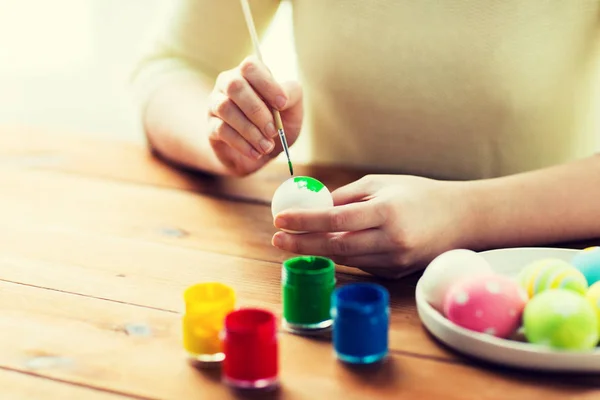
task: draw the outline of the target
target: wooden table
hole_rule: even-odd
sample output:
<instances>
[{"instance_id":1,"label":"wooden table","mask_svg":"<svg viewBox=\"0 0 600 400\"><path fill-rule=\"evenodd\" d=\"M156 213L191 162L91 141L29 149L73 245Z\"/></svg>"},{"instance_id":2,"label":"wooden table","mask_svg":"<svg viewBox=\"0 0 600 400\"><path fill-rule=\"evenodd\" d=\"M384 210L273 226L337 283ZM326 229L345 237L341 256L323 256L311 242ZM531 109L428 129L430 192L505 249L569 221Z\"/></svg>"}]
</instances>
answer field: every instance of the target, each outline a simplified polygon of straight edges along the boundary
<instances>
[{"instance_id":1,"label":"wooden table","mask_svg":"<svg viewBox=\"0 0 600 400\"><path fill-rule=\"evenodd\" d=\"M242 305L261 306L280 314L280 262L291 256L269 245L274 229L268 203L275 188L286 175L285 167L270 168L248 179L212 179L175 170L152 157L143 146L104 140L4 128L0 133L0 219L3 228L0 232L0 399L221 399L240 398L301 399L600 399L600 376L570 376L526 373L489 366L460 356L437 343L423 328L415 310L414 290L418 276L383 284L392 292L392 308L389 361L377 368L347 368L334 359L330 342L282 333L280 337L281 389L261 397L233 392L220 383L218 370L202 373L187 364L180 342L180 317L183 289L201 280L219 280L234 287ZM333 188L362 176L359 171L297 167L300 173L312 174ZM375 279L340 267L338 283Z\"/></svg>"}]
</instances>

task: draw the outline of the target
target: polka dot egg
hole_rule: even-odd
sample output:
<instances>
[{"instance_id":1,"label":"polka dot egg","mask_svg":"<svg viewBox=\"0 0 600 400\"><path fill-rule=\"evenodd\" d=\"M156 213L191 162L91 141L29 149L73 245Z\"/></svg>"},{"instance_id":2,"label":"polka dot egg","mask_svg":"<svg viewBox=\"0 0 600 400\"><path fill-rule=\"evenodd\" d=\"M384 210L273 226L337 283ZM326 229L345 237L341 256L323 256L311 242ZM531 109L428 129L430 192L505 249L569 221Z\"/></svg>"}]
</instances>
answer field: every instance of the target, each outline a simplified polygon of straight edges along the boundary
<instances>
[{"instance_id":1,"label":"polka dot egg","mask_svg":"<svg viewBox=\"0 0 600 400\"><path fill-rule=\"evenodd\" d=\"M289 179L282 183L276 190L273 196L271 204L271 209L273 218L282 211L293 208L310 209L333 207L334 203L331 193L323 183L318 180L311 177L303 176L298 176ZM290 233L303 233L294 231L286 231Z\"/></svg>"},{"instance_id":2,"label":"polka dot egg","mask_svg":"<svg viewBox=\"0 0 600 400\"><path fill-rule=\"evenodd\" d=\"M453 283L462 278L469 276L478 276L494 273L488 262L479 254L471 250L465 249L454 249L445 252L437 256L426 268L422 276L422 284L425 300L438 311L442 311L444 298L448 290Z\"/></svg>"},{"instance_id":3,"label":"polka dot egg","mask_svg":"<svg viewBox=\"0 0 600 400\"><path fill-rule=\"evenodd\" d=\"M519 328L523 310L528 299L524 290L519 286L517 282L503 275L493 274L491 275L463 278L451 286L446 295L444 302L444 313L449 320L462 327L470 330L484 333L502 338L508 338Z\"/></svg>"},{"instance_id":4,"label":"polka dot egg","mask_svg":"<svg viewBox=\"0 0 600 400\"><path fill-rule=\"evenodd\" d=\"M598 320L595 310L585 298L572 290L562 289L549 289L537 295L527 303L523 315L523 323L525 336L529 342L553 348L575 350L588 350L593 348L597 345L599 336Z\"/></svg>"},{"instance_id":5,"label":"polka dot egg","mask_svg":"<svg viewBox=\"0 0 600 400\"><path fill-rule=\"evenodd\" d=\"M521 272L518 277L519 283L526 291L529 297L532 298L536 295L546 290L561 288L571 290L583 296L588 288L587 280L581 272L569 263L561 259L545 258L528 264Z\"/></svg>"},{"instance_id":6,"label":"polka dot egg","mask_svg":"<svg viewBox=\"0 0 600 400\"><path fill-rule=\"evenodd\" d=\"M600 281L600 247L589 247L577 253L571 260L572 265L580 271L586 278L588 285L592 285L599 281Z\"/></svg>"}]
</instances>

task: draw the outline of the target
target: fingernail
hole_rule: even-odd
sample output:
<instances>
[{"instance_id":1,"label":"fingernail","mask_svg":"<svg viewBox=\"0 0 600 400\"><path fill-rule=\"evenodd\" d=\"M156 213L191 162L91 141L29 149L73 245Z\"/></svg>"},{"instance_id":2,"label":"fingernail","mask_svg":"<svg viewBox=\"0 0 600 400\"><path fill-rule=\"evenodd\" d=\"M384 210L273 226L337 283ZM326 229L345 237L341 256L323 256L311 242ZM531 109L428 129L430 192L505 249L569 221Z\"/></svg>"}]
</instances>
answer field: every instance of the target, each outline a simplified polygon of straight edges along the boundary
<instances>
[{"instance_id":1,"label":"fingernail","mask_svg":"<svg viewBox=\"0 0 600 400\"><path fill-rule=\"evenodd\" d=\"M275 226L279 228L285 228L288 226L288 222L285 218L281 217L277 217L275 220Z\"/></svg>"},{"instance_id":2,"label":"fingernail","mask_svg":"<svg viewBox=\"0 0 600 400\"><path fill-rule=\"evenodd\" d=\"M278 135L276 128L275 130L275 128L273 123L271 122L269 122L266 126L265 130L267 135L272 138Z\"/></svg>"},{"instance_id":3,"label":"fingernail","mask_svg":"<svg viewBox=\"0 0 600 400\"><path fill-rule=\"evenodd\" d=\"M280 235L276 234L273 238L272 241L272 245L276 247L281 247L283 244L283 240Z\"/></svg>"},{"instance_id":4,"label":"fingernail","mask_svg":"<svg viewBox=\"0 0 600 400\"><path fill-rule=\"evenodd\" d=\"M277 95L275 99L275 104L279 109L283 108L286 104L287 102L286 98L280 95Z\"/></svg>"},{"instance_id":5,"label":"fingernail","mask_svg":"<svg viewBox=\"0 0 600 400\"><path fill-rule=\"evenodd\" d=\"M262 157L262 154L261 154L257 151L255 149L251 149L250 152L252 158L259 159Z\"/></svg>"},{"instance_id":6,"label":"fingernail","mask_svg":"<svg viewBox=\"0 0 600 400\"><path fill-rule=\"evenodd\" d=\"M261 139L259 143L260 146L266 155L268 153L273 149L274 146L274 143L270 141L265 139Z\"/></svg>"}]
</instances>

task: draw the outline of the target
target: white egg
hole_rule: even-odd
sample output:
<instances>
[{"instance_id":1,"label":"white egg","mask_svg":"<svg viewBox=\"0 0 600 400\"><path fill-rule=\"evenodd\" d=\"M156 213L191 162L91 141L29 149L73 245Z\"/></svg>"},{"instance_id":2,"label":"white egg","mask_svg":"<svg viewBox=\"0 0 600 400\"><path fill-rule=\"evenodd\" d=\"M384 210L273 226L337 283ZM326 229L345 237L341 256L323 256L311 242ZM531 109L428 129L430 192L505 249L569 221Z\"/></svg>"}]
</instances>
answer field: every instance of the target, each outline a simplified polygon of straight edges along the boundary
<instances>
[{"instance_id":1,"label":"white egg","mask_svg":"<svg viewBox=\"0 0 600 400\"><path fill-rule=\"evenodd\" d=\"M480 255L473 251L465 249L454 249L443 253L436 257L426 268L421 278L421 283L425 299L430 305L442 313L445 295L452 284L464 277L471 276L492 274L493 270L487 261Z\"/></svg>"},{"instance_id":2,"label":"white egg","mask_svg":"<svg viewBox=\"0 0 600 400\"><path fill-rule=\"evenodd\" d=\"M271 208L273 219L279 213L287 209L295 208L306 209L315 209L333 207L333 199L331 193L323 183L311 177L303 176L289 178L278 187L273 196L271 204ZM282 229L289 233L302 233L304 232L291 231Z\"/></svg>"}]
</instances>

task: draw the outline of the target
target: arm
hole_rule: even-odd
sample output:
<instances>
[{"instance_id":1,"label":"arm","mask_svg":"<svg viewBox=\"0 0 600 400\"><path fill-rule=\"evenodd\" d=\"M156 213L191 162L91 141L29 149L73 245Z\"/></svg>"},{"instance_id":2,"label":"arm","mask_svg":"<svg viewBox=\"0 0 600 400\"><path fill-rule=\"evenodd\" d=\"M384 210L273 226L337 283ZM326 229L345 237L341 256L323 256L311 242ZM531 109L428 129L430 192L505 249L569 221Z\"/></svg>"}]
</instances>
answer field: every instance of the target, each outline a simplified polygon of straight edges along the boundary
<instances>
[{"instance_id":1,"label":"arm","mask_svg":"<svg viewBox=\"0 0 600 400\"><path fill-rule=\"evenodd\" d=\"M595 155L588 158L561 165L505 177L469 182L466 194L474 200L472 218L469 223L469 245L478 249L518 246L539 245L588 239L600 237L600 155Z\"/></svg>"},{"instance_id":2,"label":"arm","mask_svg":"<svg viewBox=\"0 0 600 400\"><path fill-rule=\"evenodd\" d=\"M306 232L301 236L279 231L273 236L273 246L295 253L326 256L343 265L357 267L369 272L388 277L399 277L418 268L423 268L440 253L456 248L483 250L505 247L545 245L600 237L600 154L570 163L504 177L472 181L441 181L406 175L378 175L368 176L332 192L335 207L315 210L284 210L275 217L274 224L276 228Z\"/></svg>"},{"instance_id":3,"label":"arm","mask_svg":"<svg viewBox=\"0 0 600 400\"><path fill-rule=\"evenodd\" d=\"M213 87L200 77L186 76L180 76L161 86L149 97L142 114L142 121L145 133L151 149L163 158L174 164L214 174L225 174L225 168L215 155L209 143L207 135L209 131L208 120L206 113L208 106L207 98Z\"/></svg>"},{"instance_id":4,"label":"arm","mask_svg":"<svg viewBox=\"0 0 600 400\"><path fill-rule=\"evenodd\" d=\"M215 155L208 138L210 129L208 115L209 97L219 73L236 67L253 50L239 0L180 0L175 3L166 23L162 21L160 32L153 41L151 49L140 61L133 75L134 89L138 98L144 131L150 145L156 153L174 163L216 174L225 174L227 169ZM279 0L252 0L251 5L257 29L263 35L279 4Z\"/></svg>"}]
</instances>

